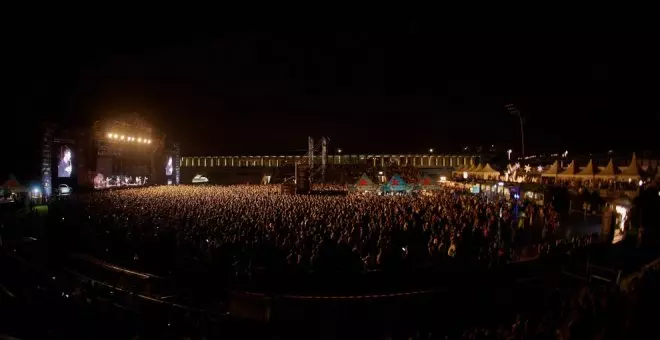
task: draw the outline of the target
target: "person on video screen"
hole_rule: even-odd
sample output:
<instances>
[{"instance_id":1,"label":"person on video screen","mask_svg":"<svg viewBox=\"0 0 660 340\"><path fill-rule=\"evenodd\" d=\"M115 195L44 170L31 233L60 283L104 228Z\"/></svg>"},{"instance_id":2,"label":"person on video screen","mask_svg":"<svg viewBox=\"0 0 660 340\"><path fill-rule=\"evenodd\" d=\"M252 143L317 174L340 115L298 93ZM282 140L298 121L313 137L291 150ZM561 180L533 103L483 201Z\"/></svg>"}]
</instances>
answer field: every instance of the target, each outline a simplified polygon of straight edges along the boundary
<instances>
[{"instance_id":1,"label":"person on video screen","mask_svg":"<svg viewBox=\"0 0 660 340\"><path fill-rule=\"evenodd\" d=\"M168 176L172 175L173 171L173 169L172 158L170 157L169 156L168 161L166 167L166 175Z\"/></svg>"},{"instance_id":2,"label":"person on video screen","mask_svg":"<svg viewBox=\"0 0 660 340\"><path fill-rule=\"evenodd\" d=\"M64 148L64 149L58 165L58 177L70 177L72 172L72 168L71 157L72 157L71 150L67 147Z\"/></svg>"}]
</instances>

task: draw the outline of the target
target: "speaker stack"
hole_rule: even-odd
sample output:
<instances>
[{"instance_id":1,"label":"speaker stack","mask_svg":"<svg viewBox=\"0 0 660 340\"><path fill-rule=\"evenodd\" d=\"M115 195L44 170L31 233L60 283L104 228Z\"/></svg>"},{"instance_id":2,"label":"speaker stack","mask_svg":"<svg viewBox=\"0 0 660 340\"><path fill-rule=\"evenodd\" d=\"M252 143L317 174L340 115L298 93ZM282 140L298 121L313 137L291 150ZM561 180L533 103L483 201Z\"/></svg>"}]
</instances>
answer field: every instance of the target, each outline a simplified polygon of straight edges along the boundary
<instances>
[{"instance_id":1,"label":"speaker stack","mask_svg":"<svg viewBox=\"0 0 660 340\"><path fill-rule=\"evenodd\" d=\"M307 194L310 192L311 188L309 177L310 175L310 169L308 165L301 164L297 164L295 173L296 183L296 194Z\"/></svg>"}]
</instances>

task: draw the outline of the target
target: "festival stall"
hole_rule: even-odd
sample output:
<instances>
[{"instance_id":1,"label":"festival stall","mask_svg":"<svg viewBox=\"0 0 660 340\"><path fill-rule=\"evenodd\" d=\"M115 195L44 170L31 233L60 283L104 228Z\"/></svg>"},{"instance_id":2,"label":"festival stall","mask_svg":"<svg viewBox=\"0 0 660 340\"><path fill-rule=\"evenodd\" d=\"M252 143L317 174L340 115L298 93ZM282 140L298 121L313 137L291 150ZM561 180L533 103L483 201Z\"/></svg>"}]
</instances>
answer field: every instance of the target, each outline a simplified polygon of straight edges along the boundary
<instances>
[{"instance_id":1,"label":"festival stall","mask_svg":"<svg viewBox=\"0 0 660 340\"><path fill-rule=\"evenodd\" d=\"M467 171L469 176L473 177L477 177L482 170L484 166L481 164L472 169Z\"/></svg>"},{"instance_id":2,"label":"festival stall","mask_svg":"<svg viewBox=\"0 0 660 340\"><path fill-rule=\"evenodd\" d=\"M628 181L626 182L636 181L641 179L643 174L636 160L636 155L634 152L629 166L624 169L618 176L619 181Z\"/></svg>"},{"instance_id":3,"label":"festival stall","mask_svg":"<svg viewBox=\"0 0 660 340\"><path fill-rule=\"evenodd\" d=\"M461 178L466 179L469 175L470 177L470 173L476 169L476 165L472 164L472 165L464 167L465 168L461 169L459 174L457 175Z\"/></svg>"},{"instance_id":4,"label":"festival stall","mask_svg":"<svg viewBox=\"0 0 660 340\"><path fill-rule=\"evenodd\" d=\"M512 198L513 193L519 192L519 188L518 188L517 184L509 184L502 182L497 182L495 183L482 183L478 184L479 186L479 191L483 193L495 195L501 195L508 200ZM474 190L474 193L479 193Z\"/></svg>"},{"instance_id":5,"label":"festival stall","mask_svg":"<svg viewBox=\"0 0 660 340\"><path fill-rule=\"evenodd\" d=\"M500 172L492 168L490 164L488 162L477 174L478 177L487 180L499 180L500 174Z\"/></svg>"},{"instance_id":6,"label":"festival stall","mask_svg":"<svg viewBox=\"0 0 660 340\"><path fill-rule=\"evenodd\" d=\"M3 184L1 188L6 191L9 192L27 192L27 188L23 186L12 176L10 176L10 178L6 180Z\"/></svg>"},{"instance_id":7,"label":"festival stall","mask_svg":"<svg viewBox=\"0 0 660 340\"><path fill-rule=\"evenodd\" d=\"M393 193L410 192L412 189L403 179L399 174L394 174L391 178L386 185L383 186L383 192L388 193Z\"/></svg>"},{"instance_id":8,"label":"festival stall","mask_svg":"<svg viewBox=\"0 0 660 340\"><path fill-rule=\"evenodd\" d=\"M545 194L543 185L536 183L524 183L519 186L518 190L518 198L525 200L529 200L534 202L537 204L544 205L544 198Z\"/></svg>"},{"instance_id":9,"label":"festival stall","mask_svg":"<svg viewBox=\"0 0 660 340\"><path fill-rule=\"evenodd\" d=\"M557 160L546 170L541 172L541 177L549 177L556 178L560 172L560 168Z\"/></svg>"},{"instance_id":10,"label":"festival stall","mask_svg":"<svg viewBox=\"0 0 660 340\"><path fill-rule=\"evenodd\" d=\"M577 169L575 165L575 161L572 161L566 169L562 172L557 175L557 178L564 180L573 179L577 173Z\"/></svg>"},{"instance_id":11,"label":"festival stall","mask_svg":"<svg viewBox=\"0 0 660 340\"><path fill-rule=\"evenodd\" d=\"M589 160L587 166L577 173L576 173L574 177L581 180L585 181L594 180L596 175L597 171L593 164L593 160Z\"/></svg>"},{"instance_id":12,"label":"festival stall","mask_svg":"<svg viewBox=\"0 0 660 340\"><path fill-rule=\"evenodd\" d=\"M597 179L604 180L615 180L617 175L621 172L613 165L613 161L614 160L610 159L606 167L601 171L595 175L596 180Z\"/></svg>"},{"instance_id":13,"label":"festival stall","mask_svg":"<svg viewBox=\"0 0 660 340\"><path fill-rule=\"evenodd\" d=\"M41 191L35 184L34 188L36 188L32 192L25 186L18 182L16 178L11 174L8 179L4 182L0 188L0 202L12 202L19 199L24 198L31 198L39 196L39 199L41 196Z\"/></svg>"},{"instance_id":14,"label":"festival stall","mask_svg":"<svg viewBox=\"0 0 660 340\"><path fill-rule=\"evenodd\" d=\"M461 166L452 171L452 176L455 177L462 178L463 174L463 172L468 170L469 168L469 166Z\"/></svg>"},{"instance_id":15,"label":"festival stall","mask_svg":"<svg viewBox=\"0 0 660 340\"><path fill-rule=\"evenodd\" d=\"M423 177L419 182L419 186L421 190L428 191L438 190L441 188L440 187L432 178L427 175L428 176Z\"/></svg>"},{"instance_id":16,"label":"festival stall","mask_svg":"<svg viewBox=\"0 0 660 340\"><path fill-rule=\"evenodd\" d=\"M9 197L12 194L26 193L28 191L27 187L21 185L13 175L10 175L8 179L4 182L0 188L1 194L0 196L5 196Z\"/></svg>"},{"instance_id":17,"label":"festival stall","mask_svg":"<svg viewBox=\"0 0 660 340\"><path fill-rule=\"evenodd\" d=\"M366 174L367 173L363 173L361 177L358 180L355 185L355 190L359 191L360 192L376 192L378 189L378 185L375 184Z\"/></svg>"}]
</instances>

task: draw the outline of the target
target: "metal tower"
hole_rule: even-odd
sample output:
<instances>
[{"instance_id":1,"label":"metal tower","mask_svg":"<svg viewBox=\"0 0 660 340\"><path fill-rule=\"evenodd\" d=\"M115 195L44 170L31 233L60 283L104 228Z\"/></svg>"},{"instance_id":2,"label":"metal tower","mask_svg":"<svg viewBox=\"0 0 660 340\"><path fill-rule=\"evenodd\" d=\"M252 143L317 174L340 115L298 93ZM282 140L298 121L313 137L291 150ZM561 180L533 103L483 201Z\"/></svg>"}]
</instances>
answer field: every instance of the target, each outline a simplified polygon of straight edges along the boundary
<instances>
[{"instance_id":1,"label":"metal tower","mask_svg":"<svg viewBox=\"0 0 660 340\"><path fill-rule=\"evenodd\" d=\"M326 164L327 162L327 138L322 136L321 141L321 168L322 182L325 183Z\"/></svg>"}]
</instances>

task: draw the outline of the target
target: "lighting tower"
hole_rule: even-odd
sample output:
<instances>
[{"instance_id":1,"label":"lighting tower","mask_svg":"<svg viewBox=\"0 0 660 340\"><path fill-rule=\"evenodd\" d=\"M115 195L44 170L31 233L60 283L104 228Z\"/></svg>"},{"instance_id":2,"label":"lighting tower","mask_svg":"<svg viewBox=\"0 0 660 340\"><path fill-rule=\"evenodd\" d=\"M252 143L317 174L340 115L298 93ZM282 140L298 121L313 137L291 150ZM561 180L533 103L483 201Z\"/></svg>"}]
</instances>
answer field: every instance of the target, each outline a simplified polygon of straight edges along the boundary
<instances>
[{"instance_id":1,"label":"lighting tower","mask_svg":"<svg viewBox=\"0 0 660 340\"><path fill-rule=\"evenodd\" d=\"M308 172L309 176L309 182L311 186L312 178L312 170L314 166L314 141L313 139L310 135L308 138L308 158L309 156L308 164L309 168Z\"/></svg>"},{"instance_id":2,"label":"lighting tower","mask_svg":"<svg viewBox=\"0 0 660 340\"><path fill-rule=\"evenodd\" d=\"M322 145L321 152L321 166L322 182L325 183L326 164L327 160L327 142L328 138L324 137L322 137L321 141Z\"/></svg>"},{"instance_id":3,"label":"lighting tower","mask_svg":"<svg viewBox=\"0 0 660 340\"><path fill-rule=\"evenodd\" d=\"M525 155L524 137L523 120L520 110L513 104L508 104L504 107L509 111L510 114L518 117L520 122L521 134L522 155L523 158Z\"/></svg>"}]
</instances>

